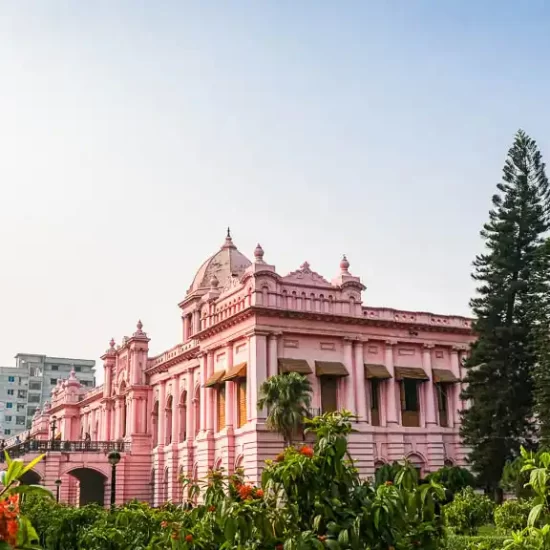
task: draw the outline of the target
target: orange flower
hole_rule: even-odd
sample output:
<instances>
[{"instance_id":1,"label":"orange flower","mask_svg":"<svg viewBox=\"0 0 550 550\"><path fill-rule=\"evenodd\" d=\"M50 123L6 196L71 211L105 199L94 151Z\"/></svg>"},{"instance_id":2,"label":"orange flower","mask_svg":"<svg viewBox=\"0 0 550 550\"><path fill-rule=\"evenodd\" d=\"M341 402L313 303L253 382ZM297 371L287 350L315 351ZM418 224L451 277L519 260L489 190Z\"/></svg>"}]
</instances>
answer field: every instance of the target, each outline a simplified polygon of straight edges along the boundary
<instances>
[{"instance_id":1,"label":"orange flower","mask_svg":"<svg viewBox=\"0 0 550 550\"><path fill-rule=\"evenodd\" d=\"M179 538L179 534L175 531L174 530L171 534L171 538L175 540L178 540Z\"/></svg>"},{"instance_id":2,"label":"orange flower","mask_svg":"<svg viewBox=\"0 0 550 550\"><path fill-rule=\"evenodd\" d=\"M208 511L209 512L214 512L216 511L216 507L212 505L213 506L209 506Z\"/></svg>"},{"instance_id":3,"label":"orange flower","mask_svg":"<svg viewBox=\"0 0 550 550\"><path fill-rule=\"evenodd\" d=\"M393 484L393 482L391 481L386 481L385 484L387 486L392 486Z\"/></svg>"},{"instance_id":4,"label":"orange flower","mask_svg":"<svg viewBox=\"0 0 550 550\"><path fill-rule=\"evenodd\" d=\"M257 489L255 493L255 497L258 498L263 498L264 496L264 491L261 489Z\"/></svg>"},{"instance_id":5,"label":"orange flower","mask_svg":"<svg viewBox=\"0 0 550 550\"><path fill-rule=\"evenodd\" d=\"M282 452L278 454L275 459L277 463L278 462L283 462L285 460L285 456L284 452Z\"/></svg>"},{"instance_id":6,"label":"orange flower","mask_svg":"<svg viewBox=\"0 0 550 550\"><path fill-rule=\"evenodd\" d=\"M161 524L160 524L163 529L167 527L169 526L167 525L169 525L167 521L162 521Z\"/></svg>"},{"instance_id":7,"label":"orange flower","mask_svg":"<svg viewBox=\"0 0 550 550\"><path fill-rule=\"evenodd\" d=\"M246 484L245 485L241 485L238 489L239 495L242 500L244 500L248 499L251 495L253 491L252 485Z\"/></svg>"},{"instance_id":8,"label":"orange flower","mask_svg":"<svg viewBox=\"0 0 550 550\"><path fill-rule=\"evenodd\" d=\"M189 535L186 535L185 540L186 542L191 543L193 540L193 536L191 534L187 534Z\"/></svg>"},{"instance_id":9,"label":"orange flower","mask_svg":"<svg viewBox=\"0 0 550 550\"><path fill-rule=\"evenodd\" d=\"M320 535L319 534L318 539L320 542L324 542L327 538L327 536L325 535Z\"/></svg>"},{"instance_id":10,"label":"orange flower","mask_svg":"<svg viewBox=\"0 0 550 550\"><path fill-rule=\"evenodd\" d=\"M311 447L307 446L303 446L299 449L299 453L305 456L310 458L313 457L314 453L314 451Z\"/></svg>"}]
</instances>

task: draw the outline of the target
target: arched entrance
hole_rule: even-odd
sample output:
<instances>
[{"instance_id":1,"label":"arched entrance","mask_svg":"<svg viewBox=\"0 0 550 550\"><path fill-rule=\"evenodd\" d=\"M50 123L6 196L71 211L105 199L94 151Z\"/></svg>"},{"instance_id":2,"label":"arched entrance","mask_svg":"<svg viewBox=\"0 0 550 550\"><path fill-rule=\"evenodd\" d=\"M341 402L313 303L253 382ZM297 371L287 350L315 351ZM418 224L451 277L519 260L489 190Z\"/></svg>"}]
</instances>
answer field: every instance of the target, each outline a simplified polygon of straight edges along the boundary
<instances>
[{"instance_id":1,"label":"arched entrance","mask_svg":"<svg viewBox=\"0 0 550 550\"><path fill-rule=\"evenodd\" d=\"M105 486L107 482L107 479L105 475L95 470L88 468L77 468L68 472L67 473L78 480L79 484L79 506L95 503L103 507L105 503Z\"/></svg>"},{"instance_id":2,"label":"arched entrance","mask_svg":"<svg viewBox=\"0 0 550 550\"><path fill-rule=\"evenodd\" d=\"M33 470L29 470L29 471L22 475L19 479L20 483L24 485L37 485L41 483L41 478L39 474L35 471Z\"/></svg>"}]
</instances>

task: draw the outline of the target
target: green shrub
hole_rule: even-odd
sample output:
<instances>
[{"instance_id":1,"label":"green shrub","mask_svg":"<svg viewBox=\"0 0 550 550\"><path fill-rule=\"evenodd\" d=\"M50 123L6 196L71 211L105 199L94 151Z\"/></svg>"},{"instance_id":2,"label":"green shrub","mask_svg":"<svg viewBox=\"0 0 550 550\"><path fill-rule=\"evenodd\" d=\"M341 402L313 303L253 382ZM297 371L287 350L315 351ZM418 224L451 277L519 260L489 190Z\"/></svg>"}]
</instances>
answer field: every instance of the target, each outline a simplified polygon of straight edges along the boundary
<instances>
[{"instance_id":1,"label":"green shrub","mask_svg":"<svg viewBox=\"0 0 550 550\"><path fill-rule=\"evenodd\" d=\"M531 509L533 505L532 501L520 500L510 500L505 502L501 505L496 507L494 513L494 521L499 533L504 534L509 534L514 531L524 529L527 525L527 520Z\"/></svg>"},{"instance_id":2,"label":"green shrub","mask_svg":"<svg viewBox=\"0 0 550 550\"><path fill-rule=\"evenodd\" d=\"M441 468L435 472L431 473L426 476L426 480L435 482L443 486L452 493L456 493L467 487L475 487L475 477L468 469L456 466L451 467L445 467Z\"/></svg>"},{"instance_id":3,"label":"green shrub","mask_svg":"<svg viewBox=\"0 0 550 550\"><path fill-rule=\"evenodd\" d=\"M506 537L500 536L495 536L491 537L487 536L464 536L450 535L447 540L445 550L502 550L506 539Z\"/></svg>"},{"instance_id":4,"label":"green shrub","mask_svg":"<svg viewBox=\"0 0 550 550\"><path fill-rule=\"evenodd\" d=\"M483 525L491 522L493 518L494 503L486 496L476 494L472 488L468 487L460 492L456 495L454 501L442 507L446 526L455 534L464 535L476 535L479 528Z\"/></svg>"}]
</instances>

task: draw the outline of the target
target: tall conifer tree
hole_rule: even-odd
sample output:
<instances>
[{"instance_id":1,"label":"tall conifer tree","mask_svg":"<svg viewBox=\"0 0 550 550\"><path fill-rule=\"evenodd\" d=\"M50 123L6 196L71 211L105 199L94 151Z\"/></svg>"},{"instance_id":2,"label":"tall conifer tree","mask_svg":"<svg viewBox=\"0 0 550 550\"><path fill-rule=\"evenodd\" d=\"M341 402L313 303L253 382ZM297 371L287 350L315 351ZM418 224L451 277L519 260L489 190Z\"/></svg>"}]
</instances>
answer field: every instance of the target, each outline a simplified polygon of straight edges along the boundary
<instances>
[{"instance_id":1,"label":"tall conifer tree","mask_svg":"<svg viewBox=\"0 0 550 550\"><path fill-rule=\"evenodd\" d=\"M480 234L485 241L486 251L475 258L472 278L478 282L477 293L470 303L476 318L474 326L478 339L472 347L466 364L466 387L462 396L471 404L463 415L461 431L464 442L470 450L469 459L484 485L496 492L505 462L515 457L521 445L531 446L535 435L535 424L533 420L533 373L537 358L537 344L544 313L541 308L548 293L547 275L541 253L545 233L549 227L548 209L550 194L543 162L535 142L520 129L516 135L505 162L502 179L492 200L493 206Z\"/></svg>"}]
</instances>

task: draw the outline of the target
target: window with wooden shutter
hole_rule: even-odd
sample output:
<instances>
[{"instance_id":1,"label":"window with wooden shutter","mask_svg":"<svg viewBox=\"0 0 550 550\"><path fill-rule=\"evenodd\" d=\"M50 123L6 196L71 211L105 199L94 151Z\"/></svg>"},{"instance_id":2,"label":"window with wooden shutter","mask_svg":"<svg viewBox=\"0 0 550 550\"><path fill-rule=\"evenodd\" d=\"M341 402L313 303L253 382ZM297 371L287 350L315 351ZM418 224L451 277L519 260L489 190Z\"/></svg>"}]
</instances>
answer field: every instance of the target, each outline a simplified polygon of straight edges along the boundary
<instances>
[{"instance_id":1,"label":"window with wooden shutter","mask_svg":"<svg viewBox=\"0 0 550 550\"><path fill-rule=\"evenodd\" d=\"M321 391L321 405L323 413L329 412L333 412L337 411L337 377L323 376L318 379L320 379Z\"/></svg>"},{"instance_id":2,"label":"window with wooden shutter","mask_svg":"<svg viewBox=\"0 0 550 550\"><path fill-rule=\"evenodd\" d=\"M380 426L380 410L379 406L380 388L380 379L370 379L371 399L371 424L374 426Z\"/></svg>"},{"instance_id":3,"label":"window with wooden shutter","mask_svg":"<svg viewBox=\"0 0 550 550\"><path fill-rule=\"evenodd\" d=\"M448 427L448 415L447 413L448 409L448 405L447 384L436 384L436 389L438 408L439 418L439 422L440 426L444 427Z\"/></svg>"},{"instance_id":4,"label":"window with wooden shutter","mask_svg":"<svg viewBox=\"0 0 550 550\"><path fill-rule=\"evenodd\" d=\"M217 391L217 397L216 401L217 409L217 432L225 428L226 421L225 416L225 386L220 386Z\"/></svg>"},{"instance_id":5,"label":"window with wooden shutter","mask_svg":"<svg viewBox=\"0 0 550 550\"><path fill-rule=\"evenodd\" d=\"M237 422L239 428L245 425L247 421L247 400L246 396L247 390L247 383L246 379L241 379L237 384L237 393L238 415Z\"/></svg>"},{"instance_id":6,"label":"window with wooden shutter","mask_svg":"<svg viewBox=\"0 0 550 550\"><path fill-rule=\"evenodd\" d=\"M405 378L400 382L400 386L402 418L402 425L408 427L420 427L420 415L418 393L418 381L414 379L409 379Z\"/></svg>"}]
</instances>

